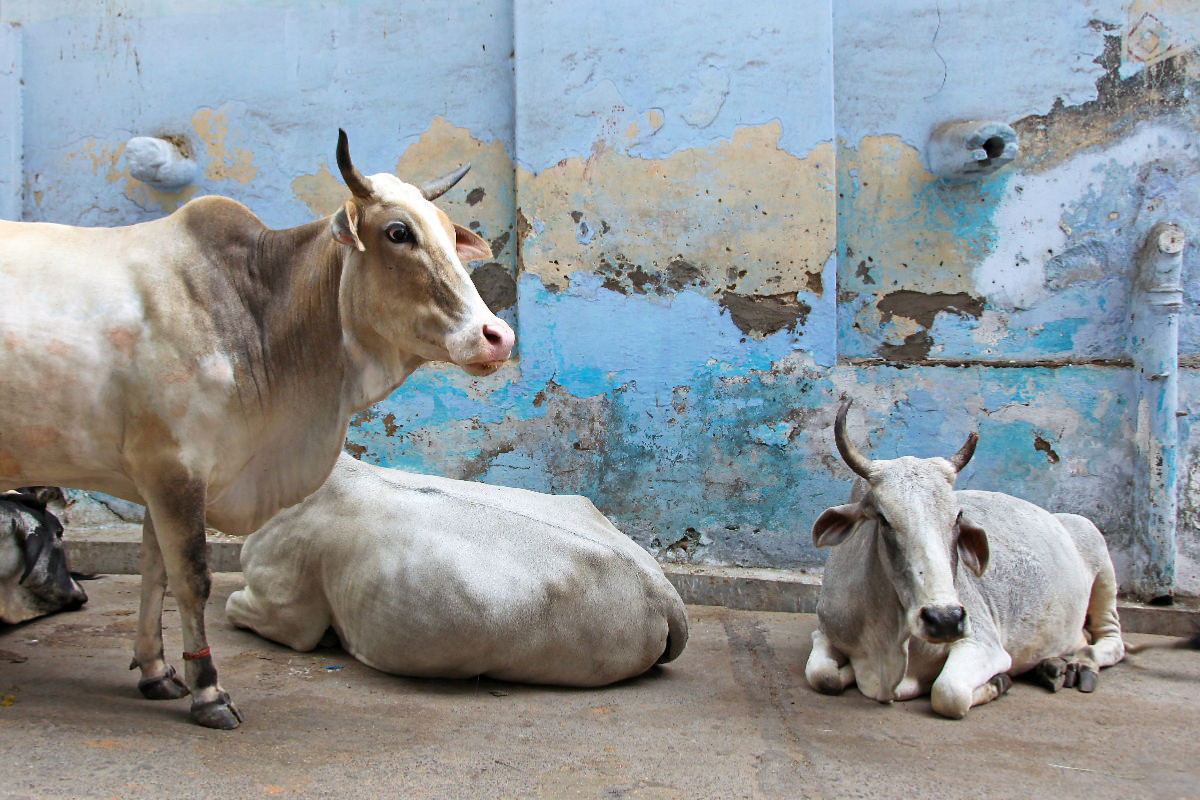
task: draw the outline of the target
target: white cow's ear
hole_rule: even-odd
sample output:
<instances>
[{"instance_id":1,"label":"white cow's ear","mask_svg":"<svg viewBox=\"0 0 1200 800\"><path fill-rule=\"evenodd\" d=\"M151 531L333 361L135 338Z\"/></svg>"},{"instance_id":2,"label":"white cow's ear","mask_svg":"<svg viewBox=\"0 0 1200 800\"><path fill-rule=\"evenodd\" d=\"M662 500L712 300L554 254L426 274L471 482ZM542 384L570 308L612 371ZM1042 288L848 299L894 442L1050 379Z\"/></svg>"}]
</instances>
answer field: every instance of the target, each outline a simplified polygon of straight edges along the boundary
<instances>
[{"instance_id":1,"label":"white cow's ear","mask_svg":"<svg viewBox=\"0 0 1200 800\"><path fill-rule=\"evenodd\" d=\"M985 530L977 526L965 519L960 515L957 522L958 532L957 548L962 561L976 577L982 577L988 566L990 555L990 550Z\"/></svg>"},{"instance_id":2,"label":"white cow's ear","mask_svg":"<svg viewBox=\"0 0 1200 800\"><path fill-rule=\"evenodd\" d=\"M843 505L826 509L818 518L813 526L812 535L814 545L819 548L835 546L843 541L853 533L859 523L867 519L859 503Z\"/></svg>"},{"instance_id":3,"label":"white cow's ear","mask_svg":"<svg viewBox=\"0 0 1200 800\"><path fill-rule=\"evenodd\" d=\"M365 248L361 241L358 231L359 213L356 204L352 201L347 201L341 209L333 215L331 226L333 239L342 244L356 247L357 251L364 252Z\"/></svg>"},{"instance_id":4,"label":"white cow's ear","mask_svg":"<svg viewBox=\"0 0 1200 800\"><path fill-rule=\"evenodd\" d=\"M485 240L465 227L454 224L456 240L456 249L459 259L464 263L481 260L491 259L493 255L489 245Z\"/></svg>"}]
</instances>

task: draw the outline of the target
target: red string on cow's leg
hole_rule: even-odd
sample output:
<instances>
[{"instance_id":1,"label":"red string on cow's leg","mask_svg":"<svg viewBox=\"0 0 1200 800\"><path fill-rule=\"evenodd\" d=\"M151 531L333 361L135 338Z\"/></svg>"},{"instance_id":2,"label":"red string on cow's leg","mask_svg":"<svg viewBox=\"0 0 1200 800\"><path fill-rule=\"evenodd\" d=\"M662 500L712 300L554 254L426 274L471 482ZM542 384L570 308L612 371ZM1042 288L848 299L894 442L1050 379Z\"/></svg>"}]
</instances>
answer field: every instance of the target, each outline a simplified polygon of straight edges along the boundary
<instances>
[{"instance_id":1,"label":"red string on cow's leg","mask_svg":"<svg viewBox=\"0 0 1200 800\"><path fill-rule=\"evenodd\" d=\"M164 475L158 491L150 493L147 500L155 521L155 530L170 584L178 605L184 652L194 657L184 659L185 678L193 697L191 713L195 721L207 727L227 729L237 727L243 717L219 684L217 672L206 637L204 614L211 587L211 574L208 569L205 530L206 488L202 481L181 477L173 481Z\"/></svg>"}]
</instances>

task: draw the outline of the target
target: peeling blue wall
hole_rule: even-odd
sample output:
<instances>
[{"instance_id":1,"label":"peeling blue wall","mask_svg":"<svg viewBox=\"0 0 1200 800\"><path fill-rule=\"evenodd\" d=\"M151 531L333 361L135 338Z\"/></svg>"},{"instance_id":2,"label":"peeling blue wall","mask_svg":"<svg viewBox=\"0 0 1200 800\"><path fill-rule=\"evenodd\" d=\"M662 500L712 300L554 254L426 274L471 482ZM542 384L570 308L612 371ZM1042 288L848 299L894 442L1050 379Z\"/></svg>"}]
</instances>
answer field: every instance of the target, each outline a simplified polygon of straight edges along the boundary
<instances>
[{"instance_id":1,"label":"peeling blue wall","mask_svg":"<svg viewBox=\"0 0 1200 800\"><path fill-rule=\"evenodd\" d=\"M1127 328L1134 256L1154 222L1174 218L1188 233L1185 279L1177 592L1200 594L1200 385L1199 247L1200 12L1183 0L1071 3L1049 15L1033 0L998 5L858 0L691 4L686 14L645 3L507 2L210 2L201 10L173 0L45 3L23 0L0 6L0 108L7 127L0 128L0 207L32 220L115 226L160 216L199 193L232 195L278 228L333 210L342 189L329 173L336 127L349 130L356 164L420 180L471 157L476 171L444 201L449 214L491 240L497 261L475 266L481 294L518 327L520 358L486 380L431 365L353 423L347 445L358 457L410 469L587 496L663 560L791 567L820 566L808 532L819 511L846 498L851 476L834 455L830 430L837 399L854 396L851 435L874 456L948 454L977 429L981 446L959 485L999 490L1093 518L1106 533L1122 576L1137 568L1132 515L1134 397ZM997 119L1018 131L1022 153L1014 163L977 183L947 187L926 171L922 150L936 125L955 119ZM122 153L129 136L169 134L185 138L202 170L195 188L155 194L129 177Z\"/></svg>"}]
</instances>

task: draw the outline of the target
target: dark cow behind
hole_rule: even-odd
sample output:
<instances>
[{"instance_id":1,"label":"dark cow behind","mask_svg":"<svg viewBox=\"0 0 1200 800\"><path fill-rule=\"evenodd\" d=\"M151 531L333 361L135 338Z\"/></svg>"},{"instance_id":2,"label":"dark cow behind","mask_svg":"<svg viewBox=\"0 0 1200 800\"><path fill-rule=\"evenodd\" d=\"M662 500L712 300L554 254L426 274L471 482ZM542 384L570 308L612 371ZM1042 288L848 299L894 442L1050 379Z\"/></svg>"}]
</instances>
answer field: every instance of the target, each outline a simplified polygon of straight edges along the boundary
<instances>
[{"instance_id":1,"label":"dark cow behind","mask_svg":"<svg viewBox=\"0 0 1200 800\"><path fill-rule=\"evenodd\" d=\"M87 595L70 573L62 540L63 528L59 521L34 494L23 493L0 494L0 622L15 624L58 611L78 609L87 599Z\"/></svg>"}]
</instances>

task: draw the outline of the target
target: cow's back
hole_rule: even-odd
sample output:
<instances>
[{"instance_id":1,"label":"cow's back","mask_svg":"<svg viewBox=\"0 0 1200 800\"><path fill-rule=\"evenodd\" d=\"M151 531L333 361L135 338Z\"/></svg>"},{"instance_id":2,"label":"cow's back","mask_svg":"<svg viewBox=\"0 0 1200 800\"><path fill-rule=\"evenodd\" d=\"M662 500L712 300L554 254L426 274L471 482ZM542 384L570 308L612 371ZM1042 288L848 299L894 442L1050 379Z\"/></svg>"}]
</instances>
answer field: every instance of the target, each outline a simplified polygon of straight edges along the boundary
<instances>
[{"instance_id":1,"label":"cow's back","mask_svg":"<svg viewBox=\"0 0 1200 800\"><path fill-rule=\"evenodd\" d=\"M990 555L988 567L981 579L960 568L957 582L961 602L967 610L973 631L991 628L1013 660L1012 672L1017 673L1030 668L1051 653L1058 655L1082 646L1083 627L1093 580L1097 571L1091 561L1083 559L1074 537L1055 515L1027 501L1000 493L965 490L956 492L964 517L986 530Z\"/></svg>"}]
</instances>

